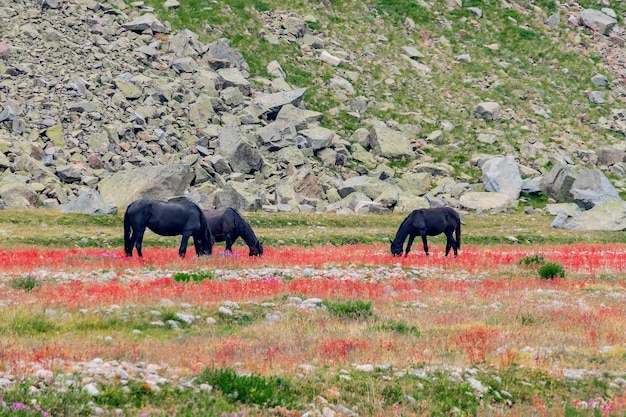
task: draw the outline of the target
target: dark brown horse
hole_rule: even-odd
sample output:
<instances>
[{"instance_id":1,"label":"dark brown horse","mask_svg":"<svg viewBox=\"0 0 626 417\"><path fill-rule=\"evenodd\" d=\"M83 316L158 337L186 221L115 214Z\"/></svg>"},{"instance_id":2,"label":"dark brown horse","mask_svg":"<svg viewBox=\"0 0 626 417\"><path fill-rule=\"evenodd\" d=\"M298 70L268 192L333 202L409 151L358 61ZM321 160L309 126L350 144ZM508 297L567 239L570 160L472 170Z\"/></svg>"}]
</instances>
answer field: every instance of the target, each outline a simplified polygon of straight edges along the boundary
<instances>
[{"instance_id":1,"label":"dark brown horse","mask_svg":"<svg viewBox=\"0 0 626 417\"><path fill-rule=\"evenodd\" d=\"M142 242L146 227L159 235L168 236L183 235L179 249L179 256L184 258L189 238L193 236L196 255L210 255L212 251L213 239L205 217L201 210L195 203L185 200L169 202L145 199L141 199L132 203L127 207L124 217L124 241L125 253L127 257L132 257L133 245L136 249L138 254L142 258Z\"/></svg>"},{"instance_id":2,"label":"dark brown horse","mask_svg":"<svg viewBox=\"0 0 626 417\"><path fill-rule=\"evenodd\" d=\"M403 251L403 245L407 235L409 238L405 252L405 257L409 252L416 236L421 236L425 253L429 255L427 240L427 236L433 236L445 233L447 239L445 255L447 257L451 248L454 252L454 256L457 256L461 243L461 223L459 214L453 209L449 207L436 207L438 208L422 209L415 210L408 215L401 224L394 239L391 243L391 253L395 256L400 256ZM456 232L456 241L453 236L454 232Z\"/></svg>"},{"instance_id":3,"label":"dark brown horse","mask_svg":"<svg viewBox=\"0 0 626 417\"><path fill-rule=\"evenodd\" d=\"M231 252L233 243L241 236L249 248L249 256L262 256L263 252L263 246L256 236L248 222L245 221L237 210L232 208L217 210L202 210L205 216L213 237L216 242L225 242L227 252Z\"/></svg>"}]
</instances>

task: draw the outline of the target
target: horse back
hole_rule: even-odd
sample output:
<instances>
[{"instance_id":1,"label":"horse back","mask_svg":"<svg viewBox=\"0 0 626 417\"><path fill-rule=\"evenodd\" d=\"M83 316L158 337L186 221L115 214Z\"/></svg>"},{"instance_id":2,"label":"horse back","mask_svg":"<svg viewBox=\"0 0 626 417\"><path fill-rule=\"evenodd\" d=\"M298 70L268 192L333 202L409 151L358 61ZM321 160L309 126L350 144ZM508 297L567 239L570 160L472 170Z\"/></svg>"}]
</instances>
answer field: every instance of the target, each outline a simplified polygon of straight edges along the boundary
<instances>
[{"instance_id":1,"label":"horse back","mask_svg":"<svg viewBox=\"0 0 626 417\"><path fill-rule=\"evenodd\" d=\"M130 204L127 210L127 215L132 216L132 221L136 224L141 224L158 234L165 236L173 236L181 234L186 230L198 230L203 228L206 223L202 221L202 214L199 208L195 203L188 201L179 201L169 202L154 200L142 199Z\"/></svg>"},{"instance_id":2,"label":"horse back","mask_svg":"<svg viewBox=\"0 0 626 417\"><path fill-rule=\"evenodd\" d=\"M215 240L219 242L225 241L225 235L230 233L236 239L238 236L236 230L236 222L235 217L237 212L231 208L224 208L226 209L212 210L204 210L202 211L207 221L208 225Z\"/></svg>"},{"instance_id":3,"label":"horse back","mask_svg":"<svg viewBox=\"0 0 626 417\"><path fill-rule=\"evenodd\" d=\"M425 230L427 235L434 236L446 232L446 231L451 232L455 230L460 221L460 218L458 214L453 208L447 207L439 207L435 208L414 210L415 214L413 224L417 228L421 230Z\"/></svg>"}]
</instances>

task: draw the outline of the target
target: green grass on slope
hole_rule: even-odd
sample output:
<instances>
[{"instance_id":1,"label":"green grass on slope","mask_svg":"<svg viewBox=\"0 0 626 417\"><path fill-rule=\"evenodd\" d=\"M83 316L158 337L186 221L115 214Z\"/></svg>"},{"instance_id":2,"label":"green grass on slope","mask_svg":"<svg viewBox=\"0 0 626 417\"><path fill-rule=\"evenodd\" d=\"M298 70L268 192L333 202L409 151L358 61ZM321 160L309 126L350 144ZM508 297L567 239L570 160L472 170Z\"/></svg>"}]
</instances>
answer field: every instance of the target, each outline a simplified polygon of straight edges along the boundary
<instances>
[{"instance_id":1,"label":"green grass on slope","mask_svg":"<svg viewBox=\"0 0 626 417\"><path fill-rule=\"evenodd\" d=\"M338 215L325 213L321 214L251 212L243 214L265 246L281 246L290 245L309 246L331 244L336 245L359 244L387 244L393 237L407 213ZM12 210L0 210L0 246L33 245L53 247L88 247L123 248L123 218L120 214L112 216L93 216L61 213L44 209ZM508 213L476 215L470 212L463 217L463 244L493 245L504 244L522 245L533 244L611 243L626 242L626 235L622 232L580 232L551 228L550 224L553 219L551 215L529 215L516 211ZM177 247L181 237L164 237L148 232L144 240L145 246ZM445 238L441 235L428 239L435 244L444 244Z\"/></svg>"}]
</instances>

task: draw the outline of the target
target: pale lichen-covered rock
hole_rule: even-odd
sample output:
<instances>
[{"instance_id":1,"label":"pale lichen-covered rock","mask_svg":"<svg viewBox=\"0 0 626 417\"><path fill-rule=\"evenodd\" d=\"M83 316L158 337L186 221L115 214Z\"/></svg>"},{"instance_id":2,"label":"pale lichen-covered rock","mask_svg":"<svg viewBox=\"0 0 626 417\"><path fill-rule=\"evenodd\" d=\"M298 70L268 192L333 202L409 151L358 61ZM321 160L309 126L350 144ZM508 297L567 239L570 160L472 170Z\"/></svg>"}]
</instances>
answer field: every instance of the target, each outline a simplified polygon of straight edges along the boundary
<instances>
[{"instance_id":1,"label":"pale lichen-covered rock","mask_svg":"<svg viewBox=\"0 0 626 417\"><path fill-rule=\"evenodd\" d=\"M485 190L489 192L499 192L507 194L513 199L519 198L522 186L522 179L520 174L518 165L514 158L510 156L491 158L484 162L481 168L483 173L481 180L485 186Z\"/></svg>"},{"instance_id":2,"label":"pale lichen-covered rock","mask_svg":"<svg viewBox=\"0 0 626 417\"><path fill-rule=\"evenodd\" d=\"M98 190L105 202L113 204L118 210L123 211L132 202L141 198L148 198L158 200L166 200L172 197L184 194L192 182L194 174L189 165L177 165L141 167L120 171L101 181L98 186Z\"/></svg>"},{"instance_id":3,"label":"pale lichen-covered rock","mask_svg":"<svg viewBox=\"0 0 626 417\"><path fill-rule=\"evenodd\" d=\"M497 212L504 211L516 205L517 201L511 198L508 194L497 192L467 192L460 196L459 201L461 208L470 210L481 211L486 211Z\"/></svg>"},{"instance_id":4,"label":"pale lichen-covered rock","mask_svg":"<svg viewBox=\"0 0 626 417\"><path fill-rule=\"evenodd\" d=\"M408 159L414 157L414 152L412 148L410 140L401 132L387 127L384 123L376 123L369 132L369 142L374 154L389 159Z\"/></svg>"},{"instance_id":5,"label":"pale lichen-covered rock","mask_svg":"<svg viewBox=\"0 0 626 417\"><path fill-rule=\"evenodd\" d=\"M553 227L564 228L564 229L586 231L602 230L611 231L621 231L626 230L626 202L615 200L607 200L597 204L591 209L582 212L568 219L562 219L562 222L553 223Z\"/></svg>"}]
</instances>

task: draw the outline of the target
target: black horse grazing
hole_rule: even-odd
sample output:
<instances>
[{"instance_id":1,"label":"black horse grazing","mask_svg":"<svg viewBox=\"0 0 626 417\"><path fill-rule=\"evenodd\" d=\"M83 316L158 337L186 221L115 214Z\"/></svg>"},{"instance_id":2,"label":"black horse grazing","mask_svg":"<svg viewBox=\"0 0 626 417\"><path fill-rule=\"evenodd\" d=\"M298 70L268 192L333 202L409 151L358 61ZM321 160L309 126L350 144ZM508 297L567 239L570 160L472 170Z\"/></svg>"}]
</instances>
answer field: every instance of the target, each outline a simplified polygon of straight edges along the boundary
<instances>
[{"instance_id":1,"label":"black horse grazing","mask_svg":"<svg viewBox=\"0 0 626 417\"><path fill-rule=\"evenodd\" d=\"M224 241L226 245L226 251L231 252L233 243L241 236L249 248L249 256L262 256L263 252L263 247L261 243L257 238L251 227L242 217L238 211L232 208L217 210L203 210L215 241L220 242Z\"/></svg>"},{"instance_id":2,"label":"black horse grazing","mask_svg":"<svg viewBox=\"0 0 626 417\"><path fill-rule=\"evenodd\" d=\"M422 209L415 210L409 214L401 224L394 239L391 243L391 253L395 256L400 256L403 251L403 244L408 234L409 238L405 253L405 257L409 253L412 243L416 236L421 236L425 253L429 255L427 240L427 236L433 236L445 233L447 239L446 246L445 256L448 256L450 249L454 249L454 256L457 256L461 243L461 223L459 215L455 210L449 207L436 207L438 208ZM454 232L456 232L456 241L453 237Z\"/></svg>"},{"instance_id":3,"label":"black horse grazing","mask_svg":"<svg viewBox=\"0 0 626 417\"><path fill-rule=\"evenodd\" d=\"M132 257L133 245L137 250L138 255L142 258L142 242L146 227L159 235L168 236L183 235L179 251L180 258L185 256L189 238L193 236L196 255L210 255L212 251L213 239L205 217L200 208L193 202L184 200L167 202L145 199L140 199L132 203L127 207L124 218L124 241L125 253L127 257Z\"/></svg>"}]
</instances>

